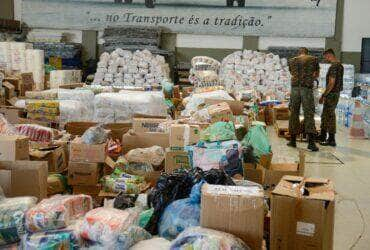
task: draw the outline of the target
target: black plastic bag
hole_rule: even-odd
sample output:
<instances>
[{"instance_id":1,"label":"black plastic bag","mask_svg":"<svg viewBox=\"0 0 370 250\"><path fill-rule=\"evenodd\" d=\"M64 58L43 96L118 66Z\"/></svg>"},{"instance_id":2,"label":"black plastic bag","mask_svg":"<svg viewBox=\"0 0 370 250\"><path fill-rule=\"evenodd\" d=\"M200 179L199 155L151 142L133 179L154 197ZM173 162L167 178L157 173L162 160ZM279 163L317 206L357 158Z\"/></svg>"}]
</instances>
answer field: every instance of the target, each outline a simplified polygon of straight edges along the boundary
<instances>
[{"instance_id":1,"label":"black plastic bag","mask_svg":"<svg viewBox=\"0 0 370 250\"><path fill-rule=\"evenodd\" d=\"M120 193L115 199L113 204L114 208L122 210L136 206L135 205L135 203L138 197L138 195L136 195Z\"/></svg>"}]
</instances>

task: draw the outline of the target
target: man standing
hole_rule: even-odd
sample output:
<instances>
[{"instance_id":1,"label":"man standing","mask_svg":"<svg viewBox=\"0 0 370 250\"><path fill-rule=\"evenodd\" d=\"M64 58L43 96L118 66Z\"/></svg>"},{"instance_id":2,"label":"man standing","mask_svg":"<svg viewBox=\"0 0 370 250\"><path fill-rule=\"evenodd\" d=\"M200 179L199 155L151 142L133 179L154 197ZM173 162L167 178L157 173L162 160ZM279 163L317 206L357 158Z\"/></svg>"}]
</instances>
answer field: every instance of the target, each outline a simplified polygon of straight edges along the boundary
<instances>
[{"instance_id":1,"label":"man standing","mask_svg":"<svg viewBox=\"0 0 370 250\"><path fill-rule=\"evenodd\" d=\"M299 48L298 56L289 60L289 69L292 76L291 83L290 110L291 112L289 122L289 130L291 137L291 139L287 146L296 147L296 138L299 133L300 127L299 117L301 104L304 112L304 121L305 131L308 135L308 149L312 151L317 151L319 150L315 143L315 137L316 131L314 119L315 110L313 90L314 81L319 75L319 63L318 58L308 55L308 48Z\"/></svg>"},{"instance_id":2,"label":"man standing","mask_svg":"<svg viewBox=\"0 0 370 250\"><path fill-rule=\"evenodd\" d=\"M321 133L318 139L322 142L320 144L324 146L336 146L335 136L336 132L336 118L335 111L340 97L340 93L343 89L343 80L344 68L340 61L336 57L334 51L331 49L329 49L324 52L324 56L325 60L332 64L331 65L326 76L326 89L321 98L320 99L320 104L323 104L323 110L321 118ZM329 133L329 137L327 139L327 133Z\"/></svg>"}]
</instances>

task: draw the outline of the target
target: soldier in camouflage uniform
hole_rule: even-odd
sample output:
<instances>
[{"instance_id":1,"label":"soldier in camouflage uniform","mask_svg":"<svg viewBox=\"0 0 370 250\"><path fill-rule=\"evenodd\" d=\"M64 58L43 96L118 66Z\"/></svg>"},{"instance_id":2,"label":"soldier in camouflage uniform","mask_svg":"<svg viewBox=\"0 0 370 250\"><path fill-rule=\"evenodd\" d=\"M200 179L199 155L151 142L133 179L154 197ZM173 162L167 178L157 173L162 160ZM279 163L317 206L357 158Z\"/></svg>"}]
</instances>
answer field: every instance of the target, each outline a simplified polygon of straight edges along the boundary
<instances>
[{"instance_id":1,"label":"soldier in camouflage uniform","mask_svg":"<svg viewBox=\"0 0 370 250\"><path fill-rule=\"evenodd\" d=\"M314 119L315 109L313 90L314 80L319 76L319 65L318 58L308 55L308 51L306 47L299 50L298 56L289 60L289 69L292 76L291 83L290 110L291 112L289 122L289 130L291 137L291 139L287 146L296 147L296 138L299 133L300 125L299 117L300 113L300 107L302 106L304 113L304 121L305 131L308 135L308 149L312 151L319 151L315 143L315 137L316 131Z\"/></svg>"},{"instance_id":2,"label":"soldier in camouflage uniform","mask_svg":"<svg viewBox=\"0 0 370 250\"><path fill-rule=\"evenodd\" d=\"M318 139L322 142L320 144L324 146L336 146L335 136L336 132L336 119L335 110L339 101L340 93L343 89L343 79L344 69L341 63L337 59L333 50L329 49L324 52L324 57L331 65L327 73L326 80L327 87L325 91L320 99L320 103L323 104L323 110L321 118L321 133ZM327 139L327 133L329 133L329 137Z\"/></svg>"}]
</instances>

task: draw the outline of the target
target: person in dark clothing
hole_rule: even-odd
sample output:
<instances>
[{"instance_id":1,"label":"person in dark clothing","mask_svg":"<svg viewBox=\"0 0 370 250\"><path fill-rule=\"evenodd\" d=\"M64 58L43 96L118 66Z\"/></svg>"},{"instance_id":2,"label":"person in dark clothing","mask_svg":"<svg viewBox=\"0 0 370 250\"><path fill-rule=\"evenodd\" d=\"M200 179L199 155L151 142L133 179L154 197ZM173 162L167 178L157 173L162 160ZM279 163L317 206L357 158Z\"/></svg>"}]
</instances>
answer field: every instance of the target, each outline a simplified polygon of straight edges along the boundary
<instances>
[{"instance_id":1,"label":"person in dark clothing","mask_svg":"<svg viewBox=\"0 0 370 250\"><path fill-rule=\"evenodd\" d=\"M300 124L299 117L301 104L304 112L304 123L305 131L308 135L308 149L312 151L317 151L319 150L315 143L316 129L314 119L315 109L313 89L314 81L319 76L319 65L318 58L313 56L308 55L308 51L306 47L299 50L298 56L289 60L289 69L292 76L291 83L291 92L289 108L291 112L289 120L289 132L291 136L291 139L287 146L296 147L296 138L300 131Z\"/></svg>"},{"instance_id":2,"label":"person in dark clothing","mask_svg":"<svg viewBox=\"0 0 370 250\"><path fill-rule=\"evenodd\" d=\"M336 57L334 51L331 49L329 49L324 52L324 57L331 65L327 73L326 80L326 89L321 98L320 99L320 104L323 104L323 110L321 118L321 132L319 136L320 144L324 146L336 146L335 133L336 135L336 118L335 111L340 97L340 93L343 89L343 82L344 68L340 61ZM329 132L329 137L326 136Z\"/></svg>"}]
</instances>

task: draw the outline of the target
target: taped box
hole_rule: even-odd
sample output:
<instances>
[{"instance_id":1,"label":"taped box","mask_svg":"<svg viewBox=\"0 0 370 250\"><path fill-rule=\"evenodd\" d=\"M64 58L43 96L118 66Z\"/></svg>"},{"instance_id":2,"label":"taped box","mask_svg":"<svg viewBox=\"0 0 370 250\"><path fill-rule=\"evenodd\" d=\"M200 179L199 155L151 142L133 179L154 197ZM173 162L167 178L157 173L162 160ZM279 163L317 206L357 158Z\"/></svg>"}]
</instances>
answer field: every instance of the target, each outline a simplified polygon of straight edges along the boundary
<instances>
[{"instance_id":1,"label":"taped box","mask_svg":"<svg viewBox=\"0 0 370 250\"><path fill-rule=\"evenodd\" d=\"M68 173L68 184L73 186L77 185L82 186L93 186L97 185L101 176L102 171L102 167L99 163L95 163L75 162L69 162Z\"/></svg>"},{"instance_id":2,"label":"taped box","mask_svg":"<svg viewBox=\"0 0 370 250\"><path fill-rule=\"evenodd\" d=\"M168 120L164 117L134 117L132 120L133 126L133 130L138 133L143 132L160 132L159 129L159 125L162 123L167 121Z\"/></svg>"},{"instance_id":3,"label":"taped box","mask_svg":"<svg viewBox=\"0 0 370 250\"><path fill-rule=\"evenodd\" d=\"M8 161L25 160L29 160L29 141L28 137L24 136L13 135L7 136L3 135L1 136L0 137L0 161Z\"/></svg>"},{"instance_id":4,"label":"taped box","mask_svg":"<svg viewBox=\"0 0 370 250\"><path fill-rule=\"evenodd\" d=\"M308 249L327 250L333 250L334 215L335 203L335 195L333 183L329 179L313 178L306 178L294 176L284 176L276 188L272 191L271 202L271 217L270 250Z\"/></svg>"},{"instance_id":5,"label":"taped box","mask_svg":"<svg viewBox=\"0 0 370 250\"><path fill-rule=\"evenodd\" d=\"M168 148L166 149L165 158L165 172L168 173L172 173L174 170L182 168L187 169L191 168L189 158L188 152L184 151L174 150L174 151Z\"/></svg>"},{"instance_id":6,"label":"taped box","mask_svg":"<svg viewBox=\"0 0 370 250\"><path fill-rule=\"evenodd\" d=\"M241 238L252 250L261 250L262 246L264 225L264 196L263 189L257 186L248 187L242 186L228 186L210 185L206 184L202 186L201 209L201 226L229 233Z\"/></svg>"},{"instance_id":7,"label":"taped box","mask_svg":"<svg viewBox=\"0 0 370 250\"><path fill-rule=\"evenodd\" d=\"M198 125L178 124L172 124L170 128L170 141L169 141L171 149L175 149L174 150L178 149L182 149L186 146L192 145L198 143L198 142L200 138L200 128Z\"/></svg>"},{"instance_id":8,"label":"taped box","mask_svg":"<svg viewBox=\"0 0 370 250\"><path fill-rule=\"evenodd\" d=\"M97 144L87 144L83 143L81 138L77 137L71 142L70 147L70 161L75 162L79 162L100 163L104 163L107 155L106 152L107 143Z\"/></svg>"},{"instance_id":9,"label":"taped box","mask_svg":"<svg viewBox=\"0 0 370 250\"><path fill-rule=\"evenodd\" d=\"M163 148L168 148L169 146L169 133L153 132L149 132L137 133L132 130L130 130L122 136L122 145L123 153L125 154L128 152L133 149L140 148L146 148L154 146L160 146Z\"/></svg>"},{"instance_id":10,"label":"taped box","mask_svg":"<svg viewBox=\"0 0 370 250\"><path fill-rule=\"evenodd\" d=\"M56 147L47 148L41 149L31 149L30 152L30 159L33 161L44 161L48 162L48 169L49 173L61 173L66 170L67 166L67 162L64 148L56 146Z\"/></svg>"}]
</instances>

